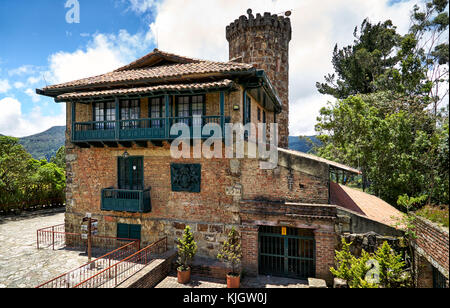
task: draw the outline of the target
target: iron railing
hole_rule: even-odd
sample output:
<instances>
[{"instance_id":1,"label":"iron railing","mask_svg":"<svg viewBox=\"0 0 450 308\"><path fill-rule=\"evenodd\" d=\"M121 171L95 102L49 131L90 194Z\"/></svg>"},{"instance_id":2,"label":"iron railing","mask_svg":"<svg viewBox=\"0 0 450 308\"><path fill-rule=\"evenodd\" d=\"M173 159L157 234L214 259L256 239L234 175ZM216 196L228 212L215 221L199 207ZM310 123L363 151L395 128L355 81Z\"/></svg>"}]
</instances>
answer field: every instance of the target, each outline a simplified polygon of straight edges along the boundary
<instances>
[{"instance_id":1,"label":"iron railing","mask_svg":"<svg viewBox=\"0 0 450 308\"><path fill-rule=\"evenodd\" d=\"M37 247L38 249L51 247L53 250L65 248L83 250L87 250L87 239L83 239L81 233L71 233L65 232L65 225L63 224L53 226L37 230ZM128 244L128 243L136 241L135 239L129 239L92 235L92 246L94 254L103 254L107 251L110 251L121 247Z\"/></svg>"},{"instance_id":2,"label":"iron railing","mask_svg":"<svg viewBox=\"0 0 450 308\"><path fill-rule=\"evenodd\" d=\"M231 121L231 117L217 116L205 116L197 117L190 116L186 117L153 118L141 119L136 119L109 121L83 122L74 123L72 141L78 142L101 141L116 141L161 140L175 139L182 133L171 134L170 129L174 124L181 123L187 124L190 129L191 137L194 132L194 127L200 127L200 132L205 124L218 124L222 129L222 134L224 131L224 124ZM210 138L213 134L209 132L206 134L201 134L201 138Z\"/></svg>"},{"instance_id":3,"label":"iron railing","mask_svg":"<svg viewBox=\"0 0 450 308\"><path fill-rule=\"evenodd\" d=\"M138 272L152 261L158 255L167 251L167 236L131 255L88 278L74 286L74 288L114 288Z\"/></svg>"},{"instance_id":4,"label":"iron railing","mask_svg":"<svg viewBox=\"0 0 450 308\"><path fill-rule=\"evenodd\" d=\"M72 288L100 272L106 268L110 268L112 265L117 263L138 251L140 246L140 240L135 240L125 245L98 258L78 268L61 275L36 287L37 288Z\"/></svg>"}]
</instances>

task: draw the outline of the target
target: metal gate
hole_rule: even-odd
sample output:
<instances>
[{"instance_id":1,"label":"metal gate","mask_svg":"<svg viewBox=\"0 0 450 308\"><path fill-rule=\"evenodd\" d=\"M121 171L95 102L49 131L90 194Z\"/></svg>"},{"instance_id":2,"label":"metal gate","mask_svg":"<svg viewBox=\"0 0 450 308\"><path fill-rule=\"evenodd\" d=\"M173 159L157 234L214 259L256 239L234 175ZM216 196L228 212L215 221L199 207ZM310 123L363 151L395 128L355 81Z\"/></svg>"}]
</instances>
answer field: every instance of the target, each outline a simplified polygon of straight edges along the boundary
<instances>
[{"instance_id":1,"label":"metal gate","mask_svg":"<svg viewBox=\"0 0 450 308\"><path fill-rule=\"evenodd\" d=\"M310 277L315 277L315 244L314 235L311 230L282 227L260 226L258 235L259 239L258 257L259 269L260 274L301 279L306 279Z\"/></svg>"}]
</instances>

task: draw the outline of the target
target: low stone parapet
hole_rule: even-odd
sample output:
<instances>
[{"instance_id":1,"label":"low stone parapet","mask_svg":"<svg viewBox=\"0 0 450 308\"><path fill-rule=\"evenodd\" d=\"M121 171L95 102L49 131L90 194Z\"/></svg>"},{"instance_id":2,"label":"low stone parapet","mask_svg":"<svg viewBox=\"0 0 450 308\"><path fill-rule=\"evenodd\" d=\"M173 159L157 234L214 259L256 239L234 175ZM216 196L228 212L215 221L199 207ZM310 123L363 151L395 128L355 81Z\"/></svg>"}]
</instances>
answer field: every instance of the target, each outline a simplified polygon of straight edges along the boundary
<instances>
[{"instance_id":1,"label":"low stone parapet","mask_svg":"<svg viewBox=\"0 0 450 308\"><path fill-rule=\"evenodd\" d=\"M170 250L165 253L160 255L156 258L148 265L140 271L122 283L116 288L153 288L168 275L172 268L172 264L177 254L175 250Z\"/></svg>"}]
</instances>

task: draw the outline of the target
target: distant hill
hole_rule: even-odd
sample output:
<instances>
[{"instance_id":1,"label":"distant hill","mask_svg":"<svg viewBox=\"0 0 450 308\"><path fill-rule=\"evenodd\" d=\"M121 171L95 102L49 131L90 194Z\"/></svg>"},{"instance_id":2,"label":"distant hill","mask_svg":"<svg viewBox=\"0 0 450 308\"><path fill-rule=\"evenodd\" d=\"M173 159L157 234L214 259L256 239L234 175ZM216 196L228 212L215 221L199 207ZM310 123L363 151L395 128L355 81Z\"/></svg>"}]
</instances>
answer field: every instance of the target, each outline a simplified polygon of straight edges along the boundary
<instances>
[{"instance_id":1,"label":"distant hill","mask_svg":"<svg viewBox=\"0 0 450 308\"><path fill-rule=\"evenodd\" d=\"M301 139L297 136L289 136L289 149L298 151L306 153L314 153L313 149L312 151L313 145L305 139ZM316 136L308 136L305 138L310 138L312 142L316 145L320 145L321 143L317 138Z\"/></svg>"},{"instance_id":2,"label":"distant hill","mask_svg":"<svg viewBox=\"0 0 450 308\"><path fill-rule=\"evenodd\" d=\"M34 135L26 137L19 138L19 143L23 145L26 150L36 159L40 159L43 158L48 160L55 155L58 149L65 144L65 126L56 126L51 128L44 132Z\"/></svg>"}]
</instances>

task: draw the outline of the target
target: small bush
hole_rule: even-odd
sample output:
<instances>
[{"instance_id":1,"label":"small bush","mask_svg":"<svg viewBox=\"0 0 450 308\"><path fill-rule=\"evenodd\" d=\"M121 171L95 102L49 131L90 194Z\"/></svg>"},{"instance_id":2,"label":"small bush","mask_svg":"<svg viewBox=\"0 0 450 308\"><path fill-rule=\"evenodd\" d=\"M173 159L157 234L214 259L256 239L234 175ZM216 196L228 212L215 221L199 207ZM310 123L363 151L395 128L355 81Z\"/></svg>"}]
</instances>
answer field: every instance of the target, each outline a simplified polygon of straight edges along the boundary
<instances>
[{"instance_id":1,"label":"small bush","mask_svg":"<svg viewBox=\"0 0 450 308\"><path fill-rule=\"evenodd\" d=\"M190 269L191 262L195 255L197 251L197 245L192 234L190 226L186 226L182 238L177 240L178 256L177 262L179 266L178 269L181 271L186 271Z\"/></svg>"},{"instance_id":2,"label":"small bush","mask_svg":"<svg viewBox=\"0 0 450 308\"><path fill-rule=\"evenodd\" d=\"M330 270L335 277L346 280L350 288L399 288L411 286L411 276L404 270L405 264L400 255L395 253L387 242L384 242L382 246L378 248L374 254L366 252L362 249L361 257L357 258L351 254L350 249L351 244L342 239L342 247L341 251L336 251L335 257L337 268L330 268Z\"/></svg>"}]
</instances>

